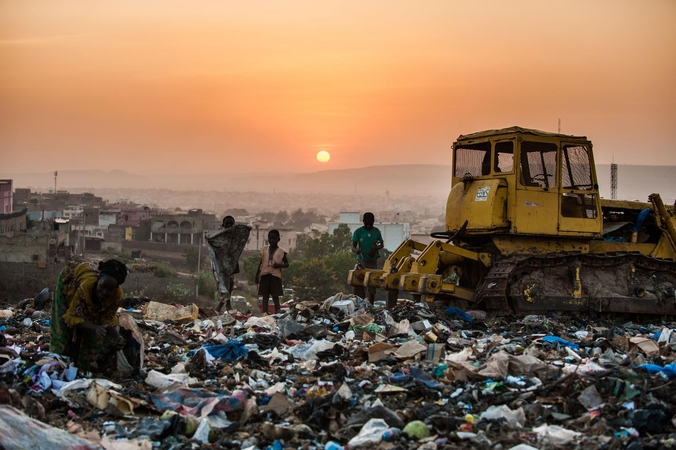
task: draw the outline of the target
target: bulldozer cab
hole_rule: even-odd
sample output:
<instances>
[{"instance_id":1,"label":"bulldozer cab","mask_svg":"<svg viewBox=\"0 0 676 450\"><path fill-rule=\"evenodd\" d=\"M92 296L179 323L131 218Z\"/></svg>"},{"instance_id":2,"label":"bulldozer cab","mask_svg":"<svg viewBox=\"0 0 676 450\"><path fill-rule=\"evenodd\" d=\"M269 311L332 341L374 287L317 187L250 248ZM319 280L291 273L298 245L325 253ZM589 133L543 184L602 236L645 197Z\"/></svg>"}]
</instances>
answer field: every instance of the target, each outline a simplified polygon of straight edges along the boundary
<instances>
[{"instance_id":1,"label":"bulldozer cab","mask_svg":"<svg viewBox=\"0 0 676 450\"><path fill-rule=\"evenodd\" d=\"M584 138L513 127L500 130L493 130L459 137L453 147L453 179L447 207L447 230L459 230L467 220L465 233L469 235L503 233L523 235L550 235L580 237L597 237L601 235L603 227L600 211L600 201L593 159L591 142Z\"/></svg>"}]
</instances>

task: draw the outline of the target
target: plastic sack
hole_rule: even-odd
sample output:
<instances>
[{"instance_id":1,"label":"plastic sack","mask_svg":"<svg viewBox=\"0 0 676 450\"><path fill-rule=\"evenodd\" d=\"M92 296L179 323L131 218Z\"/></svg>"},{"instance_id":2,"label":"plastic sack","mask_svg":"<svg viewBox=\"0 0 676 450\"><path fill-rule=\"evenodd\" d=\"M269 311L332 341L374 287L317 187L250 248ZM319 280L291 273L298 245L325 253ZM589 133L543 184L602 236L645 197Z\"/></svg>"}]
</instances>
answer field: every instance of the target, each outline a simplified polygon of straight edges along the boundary
<instances>
[{"instance_id":1,"label":"plastic sack","mask_svg":"<svg viewBox=\"0 0 676 450\"><path fill-rule=\"evenodd\" d=\"M526 421L525 413L521 407L515 410L511 410L507 405L501 405L499 406L491 406L484 411L480 416L481 419L505 419L512 428L523 427Z\"/></svg>"},{"instance_id":2,"label":"plastic sack","mask_svg":"<svg viewBox=\"0 0 676 450\"><path fill-rule=\"evenodd\" d=\"M545 424L532 430L537 433L540 439L546 439L550 444L557 445L565 445L580 438L582 433L577 432L563 428L559 426Z\"/></svg>"},{"instance_id":3,"label":"plastic sack","mask_svg":"<svg viewBox=\"0 0 676 450\"><path fill-rule=\"evenodd\" d=\"M574 350L578 350L579 349L579 345L572 342L556 336L544 336L542 339L544 342L560 344L562 346L569 347Z\"/></svg>"},{"instance_id":4,"label":"plastic sack","mask_svg":"<svg viewBox=\"0 0 676 450\"><path fill-rule=\"evenodd\" d=\"M152 369L148 374L145 380L146 383L156 388L163 389L175 384L186 386L190 383L196 382L197 379L189 377L189 374L183 374L173 373L167 375Z\"/></svg>"},{"instance_id":5,"label":"plastic sack","mask_svg":"<svg viewBox=\"0 0 676 450\"><path fill-rule=\"evenodd\" d=\"M205 239L207 243L211 261L212 270L217 282L219 293L228 294L229 280L238 270L238 259L246 245L251 230L250 226L242 224L234 224L233 226L210 233L205 234Z\"/></svg>"},{"instance_id":6,"label":"plastic sack","mask_svg":"<svg viewBox=\"0 0 676 450\"><path fill-rule=\"evenodd\" d=\"M13 449L51 450L56 449L99 449L99 446L89 441L70 434L66 431L55 428L40 421L31 418L19 410L8 405L0 405L0 434L2 447L8 450Z\"/></svg>"},{"instance_id":7,"label":"plastic sack","mask_svg":"<svg viewBox=\"0 0 676 450\"><path fill-rule=\"evenodd\" d=\"M211 428L208 421L203 419L194 434L192 438L206 445L209 441L209 435Z\"/></svg>"},{"instance_id":8,"label":"plastic sack","mask_svg":"<svg viewBox=\"0 0 676 450\"><path fill-rule=\"evenodd\" d=\"M452 316L456 315L466 322L472 322L473 320L471 316L462 310L458 308L454 307L450 307L444 310L444 312L450 316Z\"/></svg>"},{"instance_id":9,"label":"plastic sack","mask_svg":"<svg viewBox=\"0 0 676 450\"><path fill-rule=\"evenodd\" d=\"M649 374L664 373L667 377L672 378L676 377L676 363L672 363L664 366L660 366L655 364L642 364L637 367L646 370Z\"/></svg>"},{"instance_id":10,"label":"plastic sack","mask_svg":"<svg viewBox=\"0 0 676 450\"><path fill-rule=\"evenodd\" d=\"M210 345L206 345L202 347L211 355L216 358L219 358L228 361L235 361L239 359L244 358L248 355L248 349L243 343L235 339L231 339L224 344Z\"/></svg>"},{"instance_id":11,"label":"plastic sack","mask_svg":"<svg viewBox=\"0 0 676 450\"><path fill-rule=\"evenodd\" d=\"M306 343L302 343L288 349L287 352L297 359L304 360L302 361L312 360L317 358L317 354L323 351L332 349L337 344L326 340L319 340L312 343L313 344Z\"/></svg>"},{"instance_id":12,"label":"plastic sack","mask_svg":"<svg viewBox=\"0 0 676 450\"><path fill-rule=\"evenodd\" d=\"M380 443L382 441L383 433L391 427L382 419L370 419L361 429L358 434L349 441L347 445L349 449L356 448L360 446Z\"/></svg>"}]
</instances>

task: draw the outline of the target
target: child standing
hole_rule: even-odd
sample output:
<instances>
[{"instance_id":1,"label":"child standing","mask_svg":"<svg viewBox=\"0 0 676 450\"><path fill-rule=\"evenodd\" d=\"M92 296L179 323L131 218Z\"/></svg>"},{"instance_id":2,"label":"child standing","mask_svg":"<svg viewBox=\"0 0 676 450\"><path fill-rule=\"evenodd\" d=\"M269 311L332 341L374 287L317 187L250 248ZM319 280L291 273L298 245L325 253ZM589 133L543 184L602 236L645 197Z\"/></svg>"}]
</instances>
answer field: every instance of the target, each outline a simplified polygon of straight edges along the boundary
<instances>
[{"instance_id":1,"label":"child standing","mask_svg":"<svg viewBox=\"0 0 676 450\"><path fill-rule=\"evenodd\" d=\"M261 250L261 260L256 274L255 281L259 284L258 295L262 297L262 312L267 313L268 309L269 298L272 297L276 314L280 309L279 297L283 295L282 280L282 269L290 266L287 257L287 251L278 246L280 239L280 234L278 230L273 229L268 232L268 241L269 245L263 246Z\"/></svg>"},{"instance_id":2,"label":"child standing","mask_svg":"<svg viewBox=\"0 0 676 450\"><path fill-rule=\"evenodd\" d=\"M382 235L379 229L374 226L375 219L374 214L370 212L366 212L363 216L363 226L356 229L353 234L352 239L352 252L356 254L357 264L361 269L378 269L379 250L384 248ZM369 300L372 304L375 299L376 291L375 287L369 287ZM364 297L365 291L364 287L354 287L354 293L360 297ZM393 305L388 305L388 308L393 307Z\"/></svg>"}]
</instances>

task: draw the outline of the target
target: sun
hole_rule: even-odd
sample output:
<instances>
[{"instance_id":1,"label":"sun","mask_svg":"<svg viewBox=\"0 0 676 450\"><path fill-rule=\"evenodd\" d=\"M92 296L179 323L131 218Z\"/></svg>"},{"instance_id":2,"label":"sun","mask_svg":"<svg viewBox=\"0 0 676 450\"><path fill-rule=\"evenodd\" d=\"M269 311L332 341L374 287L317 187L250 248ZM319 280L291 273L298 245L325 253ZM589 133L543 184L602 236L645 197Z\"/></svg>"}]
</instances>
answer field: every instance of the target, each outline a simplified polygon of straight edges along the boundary
<instances>
[{"instance_id":1,"label":"sun","mask_svg":"<svg viewBox=\"0 0 676 450\"><path fill-rule=\"evenodd\" d=\"M322 150L317 153L316 157L319 162L323 162L324 163L329 161L330 160L330 156L329 152Z\"/></svg>"}]
</instances>

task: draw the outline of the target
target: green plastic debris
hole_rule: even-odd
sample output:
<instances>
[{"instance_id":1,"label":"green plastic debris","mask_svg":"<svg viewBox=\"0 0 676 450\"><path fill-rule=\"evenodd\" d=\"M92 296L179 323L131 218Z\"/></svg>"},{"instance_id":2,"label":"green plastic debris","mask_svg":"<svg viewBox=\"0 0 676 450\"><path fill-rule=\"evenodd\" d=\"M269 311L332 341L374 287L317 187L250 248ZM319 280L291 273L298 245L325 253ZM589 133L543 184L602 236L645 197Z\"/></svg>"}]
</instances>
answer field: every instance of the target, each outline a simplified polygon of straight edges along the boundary
<instances>
[{"instance_id":1,"label":"green plastic debris","mask_svg":"<svg viewBox=\"0 0 676 450\"><path fill-rule=\"evenodd\" d=\"M434 377L439 378L443 378L446 370L448 369L448 365L443 364L433 368L432 373Z\"/></svg>"},{"instance_id":2,"label":"green plastic debris","mask_svg":"<svg viewBox=\"0 0 676 450\"><path fill-rule=\"evenodd\" d=\"M413 437L419 439L425 438L430 436L430 431L426 424L421 421L417 420L408 423L404 428L402 432L406 433L409 437Z\"/></svg>"},{"instance_id":3,"label":"green plastic debris","mask_svg":"<svg viewBox=\"0 0 676 450\"><path fill-rule=\"evenodd\" d=\"M370 324L364 326L362 325L356 325L352 328L356 332L361 332L365 331L371 333L375 333L379 334L383 332L383 328L375 323L368 323Z\"/></svg>"}]
</instances>

